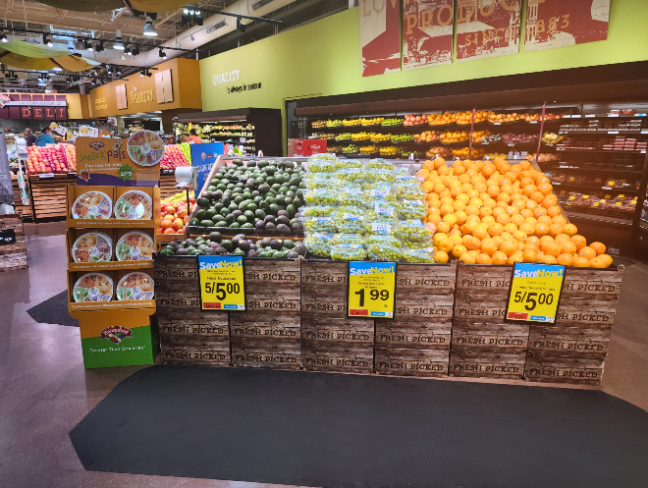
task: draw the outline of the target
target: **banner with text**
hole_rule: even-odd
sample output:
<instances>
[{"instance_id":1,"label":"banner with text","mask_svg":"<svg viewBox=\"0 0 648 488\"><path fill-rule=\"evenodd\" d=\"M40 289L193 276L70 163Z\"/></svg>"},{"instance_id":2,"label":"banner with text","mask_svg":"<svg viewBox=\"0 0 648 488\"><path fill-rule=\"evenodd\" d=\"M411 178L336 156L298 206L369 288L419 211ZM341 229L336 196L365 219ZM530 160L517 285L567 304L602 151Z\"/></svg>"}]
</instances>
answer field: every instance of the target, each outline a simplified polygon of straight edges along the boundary
<instances>
[{"instance_id":1,"label":"banner with text","mask_svg":"<svg viewBox=\"0 0 648 488\"><path fill-rule=\"evenodd\" d=\"M442 64L448 64L452 62L453 48L454 0L404 0L403 7L403 68L407 70Z\"/></svg>"},{"instance_id":2,"label":"banner with text","mask_svg":"<svg viewBox=\"0 0 648 488\"><path fill-rule=\"evenodd\" d=\"M197 182L196 195L203 188L205 181L218 157L220 155L224 155L224 144L221 142L217 143L213 143L191 144L191 151L192 165L196 168Z\"/></svg>"},{"instance_id":3,"label":"banner with text","mask_svg":"<svg viewBox=\"0 0 648 488\"><path fill-rule=\"evenodd\" d=\"M457 61L463 61L486 58L518 53L520 45L521 5L521 0L493 0L486 2L475 0L457 0Z\"/></svg>"},{"instance_id":4,"label":"banner with text","mask_svg":"<svg viewBox=\"0 0 648 488\"><path fill-rule=\"evenodd\" d=\"M598 41L607 39L610 9L610 0L528 0L525 31L525 51L535 51Z\"/></svg>"},{"instance_id":5,"label":"banner with text","mask_svg":"<svg viewBox=\"0 0 648 488\"><path fill-rule=\"evenodd\" d=\"M382 74L392 71L399 71L401 66L400 0L360 0L359 4L360 10L360 40L362 56L362 77Z\"/></svg>"}]
</instances>

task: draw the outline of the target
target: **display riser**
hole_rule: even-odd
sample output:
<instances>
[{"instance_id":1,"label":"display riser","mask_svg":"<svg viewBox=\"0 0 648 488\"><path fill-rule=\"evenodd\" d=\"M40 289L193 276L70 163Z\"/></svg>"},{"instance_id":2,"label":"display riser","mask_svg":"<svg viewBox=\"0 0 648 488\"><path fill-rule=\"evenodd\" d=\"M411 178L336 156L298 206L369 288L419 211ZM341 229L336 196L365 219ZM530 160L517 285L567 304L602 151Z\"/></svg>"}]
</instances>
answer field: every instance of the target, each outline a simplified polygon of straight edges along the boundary
<instances>
[{"instance_id":1,"label":"display riser","mask_svg":"<svg viewBox=\"0 0 648 488\"><path fill-rule=\"evenodd\" d=\"M15 234L15 243L0 246L0 272L17 270L22 269L26 269L28 265L26 249L26 244L23 221L19 214L0 215L0 230L13 230Z\"/></svg>"},{"instance_id":2,"label":"display riser","mask_svg":"<svg viewBox=\"0 0 648 488\"><path fill-rule=\"evenodd\" d=\"M348 318L346 306L348 263L319 260L281 260L244 258L248 312L204 312L200 310L197 259L190 256L156 256L154 269L163 363L251 367L408 376L489 378L493 381L518 380L600 385L623 276L623 267L607 269L567 268L556 323L548 325L504 320L513 266L467 265L455 262L449 265L401 264L397 266L396 320Z\"/></svg>"}]
</instances>

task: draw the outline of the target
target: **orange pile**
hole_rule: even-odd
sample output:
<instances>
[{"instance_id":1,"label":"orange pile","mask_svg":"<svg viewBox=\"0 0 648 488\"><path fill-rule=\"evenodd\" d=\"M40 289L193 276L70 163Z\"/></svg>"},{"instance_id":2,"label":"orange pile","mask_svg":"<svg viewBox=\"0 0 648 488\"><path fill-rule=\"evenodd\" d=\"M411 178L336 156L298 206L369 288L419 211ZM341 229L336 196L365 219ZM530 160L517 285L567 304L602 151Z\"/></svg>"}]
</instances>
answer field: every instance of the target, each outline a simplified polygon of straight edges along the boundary
<instances>
[{"instance_id":1,"label":"orange pile","mask_svg":"<svg viewBox=\"0 0 648 488\"><path fill-rule=\"evenodd\" d=\"M434 236L435 260L443 264L453 257L472 264L512 264L516 262L535 262L582 267L607 268L612 264L612 258L606 253L606 246L598 241L588 244L575 225L567 222L561 211L549 180L544 174L532 168L528 160L511 166L502 157L491 161L455 161L450 169L443 158L437 158L432 161L425 161L422 168L417 174L427 195L428 211L426 222L436 232Z\"/></svg>"}]
</instances>

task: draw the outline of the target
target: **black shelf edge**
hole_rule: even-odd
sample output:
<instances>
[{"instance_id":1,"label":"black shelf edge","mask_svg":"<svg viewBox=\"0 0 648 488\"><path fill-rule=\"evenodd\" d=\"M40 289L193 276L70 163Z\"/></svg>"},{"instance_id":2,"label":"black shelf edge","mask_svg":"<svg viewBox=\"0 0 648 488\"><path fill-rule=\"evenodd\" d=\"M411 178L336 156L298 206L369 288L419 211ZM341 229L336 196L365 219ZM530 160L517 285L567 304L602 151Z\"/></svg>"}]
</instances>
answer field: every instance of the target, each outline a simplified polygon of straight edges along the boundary
<instances>
[{"instance_id":1,"label":"black shelf edge","mask_svg":"<svg viewBox=\"0 0 648 488\"><path fill-rule=\"evenodd\" d=\"M610 191L635 195L639 193L639 191L631 188L621 188L605 187L587 186L575 184L566 184L550 182L554 187L567 188L579 190L608 192Z\"/></svg>"},{"instance_id":2,"label":"black shelf edge","mask_svg":"<svg viewBox=\"0 0 648 488\"><path fill-rule=\"evenodd\" d=\"M553 165L553 167L547 169L550 170L555 170L578 171L582 171L602 173L627 174L642 175L644 171L638 170L628 170L612 168L586 168L567 166L565 162L541 162L540 165Z\"/></svg>"},{"instance_id":3,"label":"black shelf edge","mask_svg":"<svg viewBox=\"0 0 648 488\"><path fill-rule=\"evenodd\" d=\"M560 148L554 147L557 152L574 153L581 153L604 154L646 154L646 150L621 150L607 149L609 150L601 149L593 149L571 148ZM546 147L552 147L551 145Z\"/></svg>"},{"instance_id":4,"label":"black shelf edge","mask_svg":"<svg viewBox=\"0 0 648 488\"><path fill-rule=\"evenodd\" d=\"M563 206L565 211L570 218L574 218L604 222L610 224L626 226L633 226L633 220L632 216L635 212L627 212L630 216L626 215L622 215L623 213L619 212L620 215L613 215L606 213L601 213L604 211L597 211L591 208L583 207Z\"/></svg>"}]
</instances>

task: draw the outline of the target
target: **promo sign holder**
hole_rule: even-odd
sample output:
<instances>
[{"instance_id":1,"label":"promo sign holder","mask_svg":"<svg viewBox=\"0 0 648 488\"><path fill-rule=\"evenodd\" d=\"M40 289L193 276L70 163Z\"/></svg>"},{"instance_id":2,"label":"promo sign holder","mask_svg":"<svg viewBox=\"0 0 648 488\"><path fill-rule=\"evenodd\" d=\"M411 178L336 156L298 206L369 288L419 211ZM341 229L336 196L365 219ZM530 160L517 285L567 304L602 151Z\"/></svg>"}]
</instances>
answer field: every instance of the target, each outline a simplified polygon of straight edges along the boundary
<instances>
[{"instance_id":1,"label":"promo sign holder","mask_svg":"<svg viewBox=\"0 0 648 488\"><path fill-rule=\"evenodd\" d=\"M382 318L393 319L395 310L396 262L380 262L350 261L348 269L348 317L357 318Z\"/></svg>"},{"instance_id":2,"label":"promo sign holder","mask_svg":"<svg viewBox=\"0 0 648 488\"><path fill-rule=\"evenodd\" d=\"M559 265L533 264L527 263L515 263L506 313L506 319L511 320L527 321L545 323L555 323L559 303L565 274L565 266Z\"/></svg>"},{"instance_id":3,"label":"promo sign holder","mask_svg":"<svg viewBox=\"0 0 648 488\"><path fill-rule=\"evenodd\" d=\"M201 304L201 310L206 311L237 311L241 312L247 310L244 278L245 274L243 256L225 256L199 255L198 264Z\"/></svg>"}]
</instances>

